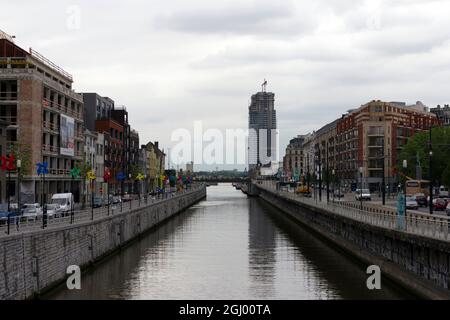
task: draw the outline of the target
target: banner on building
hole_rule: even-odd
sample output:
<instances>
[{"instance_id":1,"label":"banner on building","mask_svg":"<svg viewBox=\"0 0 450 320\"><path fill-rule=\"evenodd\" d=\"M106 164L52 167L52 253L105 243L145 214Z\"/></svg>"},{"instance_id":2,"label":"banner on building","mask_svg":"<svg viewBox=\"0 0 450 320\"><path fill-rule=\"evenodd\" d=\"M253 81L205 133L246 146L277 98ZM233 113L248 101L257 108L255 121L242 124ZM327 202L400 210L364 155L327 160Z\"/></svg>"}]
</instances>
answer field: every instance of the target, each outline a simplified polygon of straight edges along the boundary
<instances>
[{"instance_id":1,"label":"banner on building","mask_svg":"<svg viewBox=\"0 0 450 320\"><path fill-rule=\"evenodd\" d=\"M69 117L64 115L61 115L60 128L60 138L61 136L60 151L61 155L72 156L74 156L75 143L74 138L74 118Z\"/></svg>"}]
</instances>

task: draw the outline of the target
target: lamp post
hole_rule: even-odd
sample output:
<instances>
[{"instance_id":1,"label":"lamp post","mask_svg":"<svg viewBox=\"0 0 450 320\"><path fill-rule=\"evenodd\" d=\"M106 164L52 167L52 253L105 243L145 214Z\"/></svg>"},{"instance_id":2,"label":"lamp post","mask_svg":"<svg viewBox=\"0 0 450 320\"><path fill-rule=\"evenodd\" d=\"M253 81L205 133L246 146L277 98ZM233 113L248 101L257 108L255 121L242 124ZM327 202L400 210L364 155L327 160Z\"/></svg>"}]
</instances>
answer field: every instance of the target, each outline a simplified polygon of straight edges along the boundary
<instances>
[{"instance_id":1,"label":"lamp post","mask_svg":"<svg viewBox=\"0 0 450 320\"><path fill-rule=\"evenodd\" d=\"M407 212L406 203L406 174L407 164L407 160L403 160L404 177L403 193L404 195L404 215L406 218L406 210Z\"/></svg>"},{"instance_id":2,"label":"lamp post","mask_svg":"<svg viewBox=\"0 0 450 320\"><path fill-rule=\"evenodd\" d=\"M16 163L17 171L17 209L19 212L20 214L20 207L21 209L20 202L20 177L21 161L19 158Z\"/></svg>"},{"instance_id":3,"label":"lamp post","mask_svg":"<svg viewBox=\"0 0 450 320\"><path fill-rule=\"evenodd\" d=\"M74 222L74 193L73 195L74 180L80 176L80 174L81 170L78 167L74 166L71 170L70 172L72 180L71 183L71 194L72 192L71 201L71 210L70 217L71 215L70 223L73 224Z\"/></svg>"},{"instance_id":4,"label":"lamp post","mask_svg":"<svg viewBox=\"0 0 450 320\"><path fill-rule=\"evenodd\" d=\"M359 167L360 179L360 188L359 192L360 204L360 208L362 212L363 208L362 201L362 197L363 191L362 193L363 185L363 181L362 183L363 175L363 167Z\"/></svg>"},{"instance_id":5,"label":"lamp post","mask_svg":"<svg viewBox=\"0 0 450 320\"><path fill-rule=\"evenodd\" d=\"M94 170L90 170L87 174L87 178L90 180L91 194L91 220L94 220L94 182L96 178L96 176Z\"/></svg>"},{"instance_id":6,"label":"lamp post","mask_svg":"<svg viewBox=\"0 0 450 320\"><path fill-rule=\"evenodd\" d=\"M429 184L429 212L431 216L433 213L433 184L432 165L432 159L433 155L432 144L432 139L431 141L432 135L432 126L430 126L429 131L429 181L430 179Z\"/></svg>"},{"instance_id":7,"label":"lamp post","mask_svg":"<svg viewBox=\"0 0 450 320\"><path fill-rule=\"evenodd\" d=\"M110 202L109 185L109 180L111 176L110 170L107 168L105 168L104 173L104 174L103 178L106 183L107 190L106 194L107 194L107 214L109 217L110 211Z\"/></svg>"},{"instance_id":8,"label":"lamp post","mask_svg":"<svg viewBox=\"0 0 450 320\"><path fill-rule=\"evenodd\" d=\"M8 169L8 173L7 190L7 195L8 199L7 208L8 212L10 212L10 199L11 195L10 188L11 187L10 184L10 176L11 170Z\"/></svg>"},{"instance_id":9,"label":"lamp post","mask_svg":"<svg viewBox=\"0 0 450 320\"><path fill-rule=\"evenodd\" d=\"M128 190L130 194L130 202L129 200L130 204L130 211L132 208L132 204L131 191L131 187L129 187L129 190ZM132 177L131 173L129 173L128 178L129 176L129 181L131 181ZM132 184L132 182L129 182L129 186L133 185Z\"/></svg>"},{"instance_id":10,"label":"lamp post","mask_svg":"<svg viewBox=\"0 0 450 320\"><path fill-rule=\"evenodd\" d=\"M318 150L319 151L318 160L319 165L318 172L319 170L318 176L319 182L319 200L321 203L322 197L322 177L321 166L322 168L321 159L321 155L320 144Z\"/></svg>"},{"instance_id":11,"label":"lamp post","mask_svg":"<svg viewBox=\"0 0 450 320\"><path fill-rule=\"evenodd\" d=\"M38 163L36 164L37 168L37 172L38 176L42 176L41 185L41 206L43 210L43 216L42 220L43 222L42 226L43 230L46 227L47 223L47 209L45 204L44 203L45 183L45 176L48 172L48 162L44 161L42 163Z\"/></svg>"},{"instance_id":12,"label":"lamp post","mask_svg":"<svg viewBox=\"0 0 450 320\"><path fill-rule=\"evenodd\" d=\"M335 190L335 170L333 167L332 172L333 185L332 189L333 193L332 200L334 204Z\"/></svg>"},{"instance_id":13,"label":"lamp post","mask_svg":"<svg viewBox=\"0 0 450 320\"><path fill-rule=\"evenodd\" d=\"M329 201L329 197L330 199L329 192L329 170L328 147L328 141L326 144L326 185L327 191L326 189L327 197L327 204Z\"/></svg>"}]
</instances>

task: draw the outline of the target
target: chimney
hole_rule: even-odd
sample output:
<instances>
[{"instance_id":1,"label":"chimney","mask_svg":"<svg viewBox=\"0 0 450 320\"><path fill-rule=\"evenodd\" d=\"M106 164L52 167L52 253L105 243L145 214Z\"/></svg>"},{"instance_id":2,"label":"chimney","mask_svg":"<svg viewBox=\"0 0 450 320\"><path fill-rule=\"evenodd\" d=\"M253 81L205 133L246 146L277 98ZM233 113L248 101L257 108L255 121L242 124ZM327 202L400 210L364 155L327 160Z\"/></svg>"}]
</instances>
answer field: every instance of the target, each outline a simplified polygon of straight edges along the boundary
<instances>
[{"instance_id":1,"label":"chimney","mask_svg":"<svg viewBox=\"0 0 450 320\"><path fill-rule=\"evenodd\" d=\"M155 149L159 149L159 145L158 141L155 141L154 146L155 144Z\"/></svg>"}]
</instances>

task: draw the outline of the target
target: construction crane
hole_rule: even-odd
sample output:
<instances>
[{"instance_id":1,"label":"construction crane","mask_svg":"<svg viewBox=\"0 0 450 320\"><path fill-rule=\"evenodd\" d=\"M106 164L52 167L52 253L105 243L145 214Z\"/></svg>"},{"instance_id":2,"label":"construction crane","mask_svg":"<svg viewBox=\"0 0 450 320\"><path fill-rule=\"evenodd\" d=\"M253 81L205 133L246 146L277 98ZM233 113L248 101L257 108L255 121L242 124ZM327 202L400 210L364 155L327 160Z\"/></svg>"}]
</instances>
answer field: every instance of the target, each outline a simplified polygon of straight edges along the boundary
<instances>
[{"instance_id":1,"label":"construction crane","mask_svg":"<svg viewBox=\"0 0 450 320\"><path fill-rule=\"evenodd\" d=\"M266 92L267 81L265 78L264 81L261 86L262 86L262 92Z\"/></svg>"}]
</instances>

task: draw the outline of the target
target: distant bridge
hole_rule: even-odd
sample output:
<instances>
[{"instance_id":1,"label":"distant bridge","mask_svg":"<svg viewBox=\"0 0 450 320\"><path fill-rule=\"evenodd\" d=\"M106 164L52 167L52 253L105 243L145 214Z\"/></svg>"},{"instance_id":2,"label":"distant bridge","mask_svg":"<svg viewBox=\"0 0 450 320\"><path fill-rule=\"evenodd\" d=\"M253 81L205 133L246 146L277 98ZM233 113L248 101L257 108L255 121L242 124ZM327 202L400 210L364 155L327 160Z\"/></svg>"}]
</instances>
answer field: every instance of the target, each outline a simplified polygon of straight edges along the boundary
<instances>
[{"instance_id":1,"label":"distant bridge","mask_svg":"<svg viewBox=\"0 0 450 320\"><path fill-rule=\"evenodd\" d=\"M224 183L244 183L250 180L249 179L248 177L221 177L207 176L205 177L194 177L193 180L197 182Z\"/></svg>"}]
</instances>

